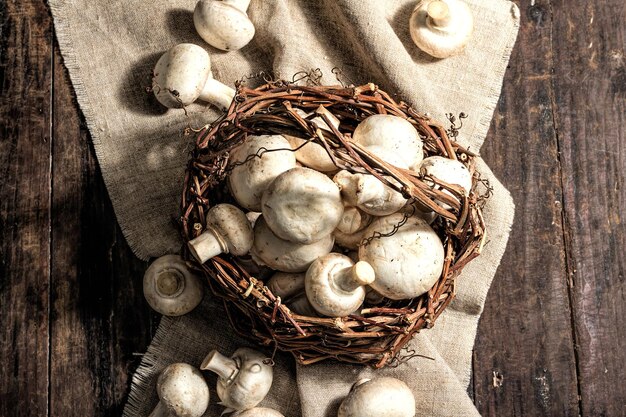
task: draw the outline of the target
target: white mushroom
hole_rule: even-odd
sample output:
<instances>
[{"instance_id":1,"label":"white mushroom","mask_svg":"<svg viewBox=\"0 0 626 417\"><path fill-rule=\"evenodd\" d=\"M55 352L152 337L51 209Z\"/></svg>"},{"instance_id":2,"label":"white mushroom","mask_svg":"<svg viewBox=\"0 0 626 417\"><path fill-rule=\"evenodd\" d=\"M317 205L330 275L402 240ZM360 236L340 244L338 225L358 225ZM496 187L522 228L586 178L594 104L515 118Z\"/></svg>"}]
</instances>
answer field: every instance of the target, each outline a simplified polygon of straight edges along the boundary
<instances>
[{"instance_id":1,"label":"white mushroom","mask_svg":"<svg viewBox=\"0 0 626 417\"><path fill-rule=\"evenodd\" d=\"M215 350L211 351L201 364L200 369L212 371L218 375L217 392L222 404L232 410L245 410L253 408L264 399L271 387L273 379L273 368L267 363L267 356L255 350L247 348L238 348L230 359Z\"/></svg>"},{"instance_id":2,"label":"white mushroom","mask_svg":"<svg viewBox=\"0 0 626 417\"><path fill-rule=\"evenodd\" d=\"M249 136L246 141L231 153L229 163L232 168L228 181L231 193L240 205L248 210L261 212L261 198L265 190L278 175L296 166L295 156L288 141L281 135L263 135L261 136Z\"/></svg>"},{"instance_id":3,"label":"white mushroom","mask_svg":"<svg viewBox=\"0 0 626 417\"><path fill-rule=\"evenodd\" d=\"M277 411L269 408L258 407L256 408L250 409L237 414L232 417L284 417L284 415Z\"/></svg>"},{"instance_id":4,"label":"white mushroom","mask_svg":"<svg viewBox=\"0 0 626 417\"><path fill-rule=\"evenodd\" d=\"M155 260L145 272L143 282L144 295L148 303L155 311L168 316L178 316L186 314L195 308L203 298L203 288L199 278L191 272L182 258L177 255L165 255Z\"/></svg>"},{"instance_id":5,"label":"white mushroom","mask_svg":"<svg viewBox=\"0 0 626 417\"><path fill-rule=\"evenodd\" d=\"M334 176L333 181L337 184L341 191L341 195L346 203L357 207L367 213L376 216L385 216L397 212L407 203L407 199L399 192L384 184L377 178L370 174L352 173L346 170L341 170Z\"/></svg>"},{"instance_id":6,"label":"white mushroom","mask_svg":"<svg viewBox=\"0 0 626 417\"><path fill-rule=\"evenodd\" d=\"M437 58L445 58L462 53L473 31L473 17L468 5L462 0L423 0L418 3L411 16L409 22L411 36L416 46L428 54Z\"/></svg>"},{"instance_id":7,"label":"white mushroom","mask_svg":"<svg viewBox=\"0 0 626 417\"><path fill-rule=\"evenodd\" d=\"M354 250L358 250L358 247L362 240L366 237L367 231L367 227L356 232L349 234L344 233L337 228L333 233L334 238L336 243L340 246L347 249Z\"/></svg>"},{"instance_id":8,"label":"white mushroom","mask_svg":"<svg viewBox=\"0 0 626 417\"><path fill-rule=\"evenodd\" d=\"M370 224L372 220L372 216L360 210L355 207L348 206L344 207L344 211L339 224L338 224L336 229L343 233L348 234L352 234L362 230Z\"/></svg>"},{"instance_id":9,"label":"white mushroom","mask_svg":"<svg viewBox=\"0 0 626 417\"><path fill-rule=\"evenodd\" d=\"M313 307L310 303L305 293L303 293L288 301L287 305L290 310L296 314L303 316L312 317L318 317L319 315L317 311Z\"/></svg>"},{"instance_id":10,"label":"white mushroom","mask_svg":"<svg viewBox=\"0 0 626 417\"><path fill-rule=\"evenodd\" d=\"M342 317L352 313L362 304L365 297L365 286L371 284L375 278L374 269L366 262L359 262L355 263L347 256L336 253L330 253L315 260L307 271L305 279L305 286L307 298L315 310L323 315L333 317Z\"/></svg>"},{"instance_id":11,"label":"white mushroom","mask_svg":"<svg viewBox=\"0 0 626 417\"><path fill-rule=\"evenodd\" d=\"M417 297L429 290L440 277L444 262L444 247L438 235L424 220L416 216L408 217L401 213L397 213L389 216L376 219L367 229L366 235L375 237L367 242L363 242L359 248L359 259L370 263L376 274L376 281L372 283L371 287L384 296L393 300L410 299Z\"/></svg>"},{"instance_id":12,"label":"white mushroom","mask_svg":"<svg viewBox=\"0 0 626 417\"><path fill-rule=\"evenodd\" d=\"M369 380L369 379L361 380L354 384L348 396L345 398L340 406L337 416L340 417L414 417L416 412L415 399L409 387L402 381L395 378L387 377L382 377Z\"/></svg>"},{"instance_id":13,"label":"white mushroom","mask_svg":"<svg viewBox=\"0 0 626 417\"><path fill-rule=\"evenodd\" d=\"M202 264L208 260L222 253L231 254L238 256L246 255L252 246L253 240L253 233L252 228L246 216L241 210L234 206L229 204L218 204L210 209L207 214L206 223L206 229L202 234L188 242L188 247L195 258Z\"/></svg>"},{"instance_id":14,"label":"white mushroom","mask_svg":"<svg viewBox=\"0 0 626 417\"><path fill-rule=\"evenodd\" d=\"M433 187L436 185L427 177L433 177L441 181L451 185L457 185L463 188L465 196L469 196L470 191L472 187L472 175L466 166L459 161L440 156L432 156L423 160L419 167L419 174L425 177L425 182ZM445 189L446 194L452 195L453 194Z\"/></svg>"},{"instance_id":15,"label":"white mushroom","mask_svg":"<svg viewBox=\"0 0 626 417\"><path fill-rule=\"evenodd\" d=\"M311 243L327 237L336 227L340 222L343 211L343 204L338 186L322 173L308 168L296 167L279 175L264 192L262 199L262 209L263 217L274 234L282 239L300 243Z\"/></svg>"},{"instance_id":16,"label":"white mushroom","mask_svg":"<svg viewBox=\"0 0 626 417\"><path fill-rule=\"evenodd\" d=\"M213 104L222 109L228 108L235 94L233 89L214 79L212 75L209 55L204 49L197 45L185 43L174 46L159 59L154 69L152 90L160 103L169 108L179 108L189 105L198 99Z\"/></svg>"},{"instance_id":17,"label":"white mushroom","mask_svg":"<svg viewBox=\"0 0 626 417\"><path fill-rule=\"evenodd\" d=\"M394 155L404 162L403 166L397 165L400 168L416 166L423 158L423 143L417 131L410 122L397 116L390 115L376 114L368 117L359 123L353 134L352 140L366 148L375 147L374 153L380 152L380 148L389 151L380 155L381 159L386 160L390 163L396 165L396 163L387 159L390 155Z\"/></svg>"},{"instance_id":18,"label":"white mushroom","mask_svg":"<svg viewBox=\"0 0 626 417\"><path fill-rule=\"evenodd\" d=\"M318 241L310 244L304 244L283 240L276 236L270 229L262 216L255 224L254 233L254 242L251 250L251 254L257 263L266 265L273 269L285 272L301 272L306 271L310 264L320 256L327 254L331 251L334 243L333 237L329 235Z\"/></svg>"},{"instance_id":19,"label":"white mushroom","mask_svg":"<svg viewBox=\"0 0 626 417\"><path fill-rule=\"evenodd\" d=\"M282 300L285 301L304 292L305 284L305 273L296 273L276 272L270 279L267 284L267 286L275 296L281 297Z\"/></svg>"},{"instance_id":20,"label":"white mushroom","mask_svg":"<svg viewBox=\"0 0 626 417\"><path fill-rule=\"evenodd\" d=\"M186 363L175 363L166 367L157 379L157 392L160 401L150 415L150 417L171 417L175 416L186 417L198 417L202 416L208 407L210 394L208 386L201 373L197 369Z\"/></svg>"},{"instance_id":21,"label":"white mushroom","mask_svg":"<svg viewBox=\"0 0 626 417\"><path fill-rule=\"evenodd\" d=\"M196 5L193 17L194 25L199 35L210 45L221 50L228 51L239 50L248 44L254 36L256 29L246 13L251 0L200 0Z\"/></svg>"}]
</instances>

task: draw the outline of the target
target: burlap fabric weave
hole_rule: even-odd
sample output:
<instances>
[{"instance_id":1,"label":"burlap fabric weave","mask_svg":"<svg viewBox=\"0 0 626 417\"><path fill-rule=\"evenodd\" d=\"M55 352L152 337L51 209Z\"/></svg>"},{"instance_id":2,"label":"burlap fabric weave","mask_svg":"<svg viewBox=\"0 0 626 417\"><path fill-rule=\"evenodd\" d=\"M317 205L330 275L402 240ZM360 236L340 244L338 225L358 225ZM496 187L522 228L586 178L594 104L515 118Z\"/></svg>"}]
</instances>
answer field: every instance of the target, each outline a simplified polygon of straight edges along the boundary
<instances>
[{"instance_id":1,"label":"burlap fabric weave","mask_svg":"<svg viewBox=\"0 0 626 417\"><path fill-rule=\"evenodd\" d=\"M440 61L421 53L411 42L407 22L416 0L252 0L249 15L258 30L252 42L240 51L225 53L212 49L196 35L191 19L195 0L49 0L61 51L92 137L97 156L120 225L132 249L142 260L180 250L176 222L183 175L193 137L183 135L184 127L204 125L220 116L214 108L198 104L188 108L189 118L180 110L165 110L146 92L152 69L161 53L177 43L189 42L204 46L211 53L215 78L230 85L244 76L269 69L289 80L294 73L320 68L322 84L337 84L333 68L341 68L343 81L358 84L371 82L413 104L415 108L444 121L446 113L467 113L458 141L478 152L485 137L500 93L502 80L519 26L519 10L508 0L467 0L475 16L475 32L465 54ZM417 399L418 415L441 416L470 416L478 414L466 392L470 374L471 353L478 321L487 292L506 245L513 216L513 204L510 196L481 160L479 169L495 189L484 211L490 238L482 256L469 265L458 280L457 298L432 328L419 334L409 347L421 355L399 366L376 372L395 375L409 383ZM233 335L219 313L221 307L207 296L202 305L186 318L164 318L135 376L125 416L146 416L157 400L154 388L156 377L162 368L173 361L185 361L198 365L206 352L216 347L228 354L243 342ZM357 378L373 372L365 368L327 363L298 368L287 355L277 359L275 383L266 402L288 416L320 417L334 415L339 401ZM214 390L208 415L217 416L220 411Z\"/></svg>"}]
</instances>

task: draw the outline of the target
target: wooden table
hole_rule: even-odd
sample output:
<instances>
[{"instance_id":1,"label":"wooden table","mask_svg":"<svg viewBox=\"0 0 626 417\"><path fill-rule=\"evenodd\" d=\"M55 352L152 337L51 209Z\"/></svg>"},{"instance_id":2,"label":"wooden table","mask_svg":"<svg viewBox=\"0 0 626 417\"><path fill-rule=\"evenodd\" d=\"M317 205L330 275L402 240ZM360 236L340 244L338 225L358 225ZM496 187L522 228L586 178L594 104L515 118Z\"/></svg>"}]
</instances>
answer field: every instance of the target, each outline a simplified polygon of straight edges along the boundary
<instances>
[{"instance_id":1,"label":"wooden table","mask_svg":"<svg viewBox=\"0 0 626 417\"><path fill-rule=\"evenodd\" d=\"M518 208L509 245L490 292L479 327L474 356L472 383L469 390L483 416L626 416L626 229L625 139L626 124L626 5L623 0L592 2L577 0L519 0L523 23L482 155L512 194ZM147 265L134 257L120 232L78 107L54 37L52 20L44 0L0 0L0 359L0 416L120 415L130 384L130 378L149 342L157 320L142 298L141 278Z\"/></svg>"}]
</instances>

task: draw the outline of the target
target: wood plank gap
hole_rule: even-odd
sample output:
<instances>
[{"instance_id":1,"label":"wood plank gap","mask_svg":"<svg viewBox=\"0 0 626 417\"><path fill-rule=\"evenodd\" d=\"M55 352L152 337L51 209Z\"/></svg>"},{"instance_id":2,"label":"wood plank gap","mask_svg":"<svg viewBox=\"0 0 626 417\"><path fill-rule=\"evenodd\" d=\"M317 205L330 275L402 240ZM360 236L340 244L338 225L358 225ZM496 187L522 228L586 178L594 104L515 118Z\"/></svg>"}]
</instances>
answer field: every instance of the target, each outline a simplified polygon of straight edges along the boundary
<instances>
[{"instance_id":1,"label":"wood plank gap","mask_svg":"<svg viewBox=\"0 0 626 417\"><path fill-rule=\"evenodd\" d=\"M47 370L48 374L47 389L48 394L46 415L51 416L52 370L52 300L52 273L54 260L52 255L53 253L52 212L53 202L53 189L54 185L53 170L54 132L54 76L55 64L54 59L55 49L54 36L50 36L50 41L50 93L49 98L50 102L49 109L49 158L48 199L50 203L48 209L48 216L50 220L48 226L49 256L48 283L48 301L47 309L48 331L48 351ZM51 18L50 29L50 33L53 33L54 29Z\"/></svg>"}]
</instances>

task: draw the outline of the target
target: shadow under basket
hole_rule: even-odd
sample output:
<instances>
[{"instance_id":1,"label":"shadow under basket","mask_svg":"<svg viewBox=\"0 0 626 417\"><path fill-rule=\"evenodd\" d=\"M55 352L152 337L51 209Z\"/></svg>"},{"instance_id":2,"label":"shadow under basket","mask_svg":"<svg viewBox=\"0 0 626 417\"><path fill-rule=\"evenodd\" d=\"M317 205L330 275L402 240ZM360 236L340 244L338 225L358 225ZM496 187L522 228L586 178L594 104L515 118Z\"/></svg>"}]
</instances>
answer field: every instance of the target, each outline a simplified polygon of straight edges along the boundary
<instances>
[{"instance_id":1,"label":"shadow under basket","mask_svg":"<svg viewBox=\"0 0 626 417\"><path fill-rule=\"evenodd\" d=\"M237 205L229 194L226 182L229 172L229 152L244 141L248 135L285 134L309 140L324 146L336 165L351 172L372 174L408 198L409 204L433 211L438 215L432 226L443 242L445 253L444 268L439 279L429 291L415 299L395 301L386 299L375 305L364 304L357 314L336 318L311 317L295 314L263 284L263 276L249 272L241 260L224 253L200 266L185 246L183 252L190 265L206 278L214 295L221 298L234 330L241 335L271 349L291 352L300 364L310 364L329 359L379 367L396 365L412 355L403 348L417 331L430 327L455 296L455 280L466 265L480 254L486 238L485 227L481 209L490 192L489 186L475 170L475 154L457 144L454 139L458 133L454 118L450 117L451 127L447 129L439 122L417 112L404 102L399 102L373 84L356 87L330 86L302 86L278 80L253 89L240 84L235 98L224 116L199 132L186 172L182 201L181 227L185 243L199 235L206 229L206 214L211 206L225 202ZM405 118L416 128L424 144L424 157L437 155L460 161L472 172L473 184L468 197L460 187L444 183L432 177L391 165L351 140L351 135L362 120L374 114L389 114ZM318 129L320 118L331 128L327 130ZM333 116L341 121L337 129L331 122ZM263 149L253 157L262 157Z\"/></svg>"}]
</instances>

